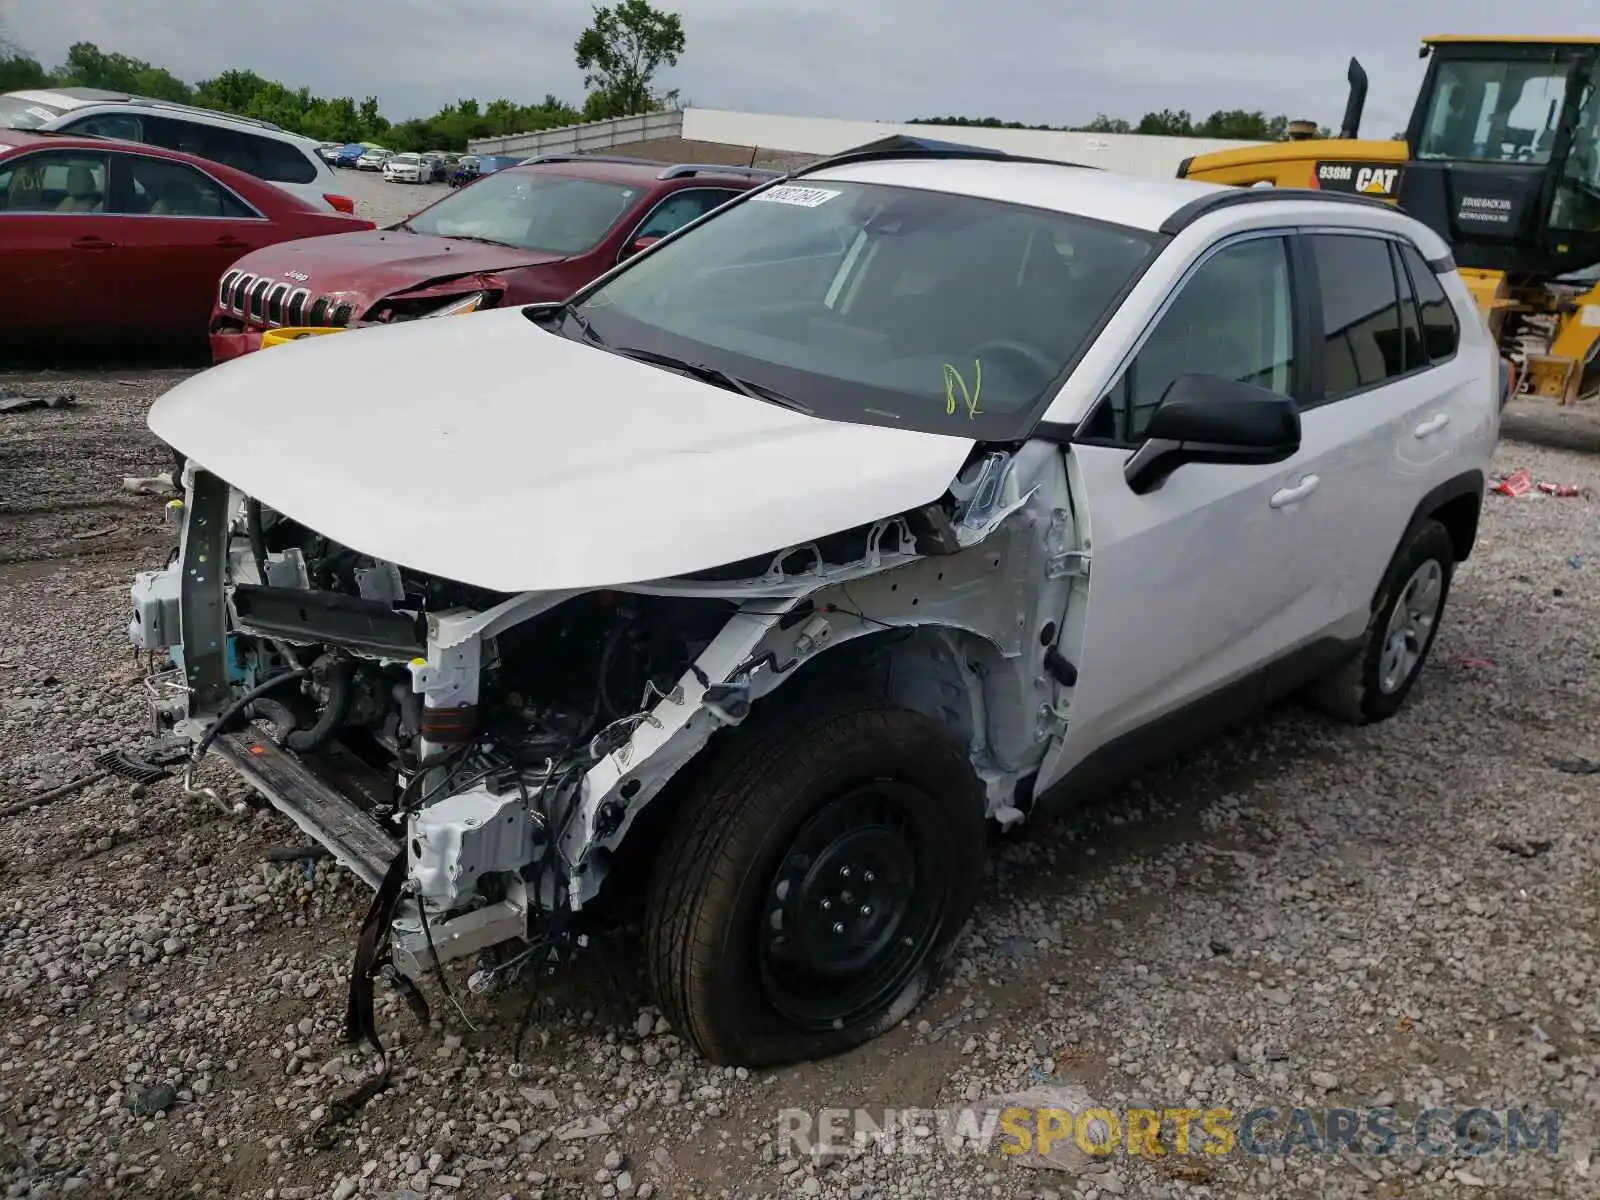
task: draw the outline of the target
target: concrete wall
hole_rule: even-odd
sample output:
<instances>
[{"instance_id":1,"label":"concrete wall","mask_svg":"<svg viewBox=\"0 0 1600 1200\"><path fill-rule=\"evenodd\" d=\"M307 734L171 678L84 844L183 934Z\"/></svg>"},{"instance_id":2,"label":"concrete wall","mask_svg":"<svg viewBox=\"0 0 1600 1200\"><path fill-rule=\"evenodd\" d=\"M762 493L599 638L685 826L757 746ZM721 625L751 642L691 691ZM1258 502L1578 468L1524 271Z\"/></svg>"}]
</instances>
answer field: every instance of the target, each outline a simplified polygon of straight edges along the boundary
<instances>
[{"instance_id":1,"label":"concrete wall","mask_svg":"<svg viewBox=\"0 0 1600 1200\"><path fill-rule=\"evenodd\" d=\"M533 155L614 152L623 145L681 135L683 114L675 110L505 136L469 140L468 151L477 154Z\"/></svg>"},{"instance_id":2,"label":"concrete wall","mask_svg":"<svg viewBox=\"0 0 1600 1200\"><path fill-rule=\"evenodd\" d=\"M681 160L793 165L897 134L905 134L978 145L1023 155L1078 163L1141 176L1172 177L1184 157L1252 144L1238 141L909 124L808 118L693 108L473 141L468 146L473 153L523 155L598 152L647 154L641 146L679 146L677 153L653 155ZM690 146L701 146L699 153L686 153Z\"/></svg>"}]
</instances>

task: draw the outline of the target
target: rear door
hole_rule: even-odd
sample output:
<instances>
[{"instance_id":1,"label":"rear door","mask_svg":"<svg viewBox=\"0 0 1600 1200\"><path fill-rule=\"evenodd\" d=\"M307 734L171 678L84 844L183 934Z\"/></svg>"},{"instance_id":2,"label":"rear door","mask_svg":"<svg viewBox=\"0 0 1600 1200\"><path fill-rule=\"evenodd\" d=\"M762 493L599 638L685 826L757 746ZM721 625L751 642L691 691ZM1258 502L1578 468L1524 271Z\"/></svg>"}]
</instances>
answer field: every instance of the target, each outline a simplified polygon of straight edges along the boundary
<instances>
[{"instance_id":1,"label":"rear door","mask_svg":"<svg viewBox=\"0 0 1600 1200\"><path fill-rule=\"evenodd\" d=\"M1452 414L1453 373L1437 369L1427 352L1415 291L1405 261L1405 244L1392 237L1347 230L1310 231L1301 238L1317 336L1314 352L1321 380L1316 394L1302 405L1302 444L1315 458L1318 551L1326 563L1322 586L1323 623L1355 637L1361 633L1382 577L1419 500L1449 473L1461 423ZM1423 286L1431 285L1450 320L1455 317L1430 270L1422 263ZM1453 354L1453 340L1434 334L1440 364Z\"/></svg>"},{"instance_id":2,"label":"rear door","mask_svg":"<svg viewBox=\"0 0 1600 1200\"><path fill-rule=\"evenodd\" d=\"M1167 388L1178 375L1200 372L1244 382L1299 399L1314 378L1306 357L1304 297L1286 231L1252 231L1211 248L1188 272L1069 451L1068 464L1081 540L1091 548L1087 601L1068 613L1059 640L1061 651L1078 669L1066 735L1054 758L1046 758L1037 784L1041 791L1088 757L1208 696L1218 705L1253 702L1260 669L1313 634L1320 619L1322 565L1315 537L1324 523L1310 447L1277 465L1184 463L1160 487L1141 496L1128 487L1122 471ZM1233 683L1249 690L1231 701L1220 694Z\"/></svg>"},{"instance_id":3,"label":"rear door","mask_svg":"<svg viewBox=\"0 0 1600 1200\"><path fill-rule=\"evenodd\" d=\"M241 256L273 240L271 222L218 180L186 163L132 153L116 156L118 172L117 204L125 214L124 257L126 265L122 284L129 301L128 321L150 336L181 341L204 337L221 275Z\"/></svg>"},{"instance_id":4,"label":"rear door","mask_svg":"<svg viewBox=\"0 0 1600 1200\"><path fill-rule=\"evenodd\" d=\"M66 336L83 342L114 339L123 314L120 281L123 258L121 221L107 211L109 156L101 152L62 149L14 155L0 161L0 326L7 334L34 333Z\"/></svg>"}]
</instances>

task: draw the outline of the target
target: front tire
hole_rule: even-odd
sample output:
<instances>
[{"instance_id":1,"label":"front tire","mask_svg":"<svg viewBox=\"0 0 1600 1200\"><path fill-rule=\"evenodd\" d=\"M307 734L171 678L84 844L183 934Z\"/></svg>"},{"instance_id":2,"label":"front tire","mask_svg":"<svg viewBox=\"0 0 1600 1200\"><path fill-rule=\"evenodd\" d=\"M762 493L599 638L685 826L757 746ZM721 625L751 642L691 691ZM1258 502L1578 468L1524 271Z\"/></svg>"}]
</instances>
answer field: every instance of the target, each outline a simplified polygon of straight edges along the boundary
<instances>
[{"instance_id":1,"label":"front tire","mask_svg":"<svg viewBox=\"0 0 1600 1200\"><path fill-rule=\"evenodd\" d=\"M828 1056L870 1040L902 1020L922 998L976 901L985 831L983 790L963 750L935 720L878 702L861 701L810 711L787 707L736 730L680 806L657 856L647 909L645 947L651 992L675 1029L715 1064L762 1067Z\"/></svg>"},{"instance_id":2,"label":"front tire","mask_svg":"<svg viewBox=\"0 0 1600 1200\"><path fill-rule=\"evenodd\" d=\"M1311 687L1308 697L1315 706L1342 720L1359 725L1385 720L1401 709L1425 663L1442 618L1455 564L1454 544L1443 524L1430 519L1410 533L1399 549L1381 586L1362 652Z\"/></svg>"}]
</instances>

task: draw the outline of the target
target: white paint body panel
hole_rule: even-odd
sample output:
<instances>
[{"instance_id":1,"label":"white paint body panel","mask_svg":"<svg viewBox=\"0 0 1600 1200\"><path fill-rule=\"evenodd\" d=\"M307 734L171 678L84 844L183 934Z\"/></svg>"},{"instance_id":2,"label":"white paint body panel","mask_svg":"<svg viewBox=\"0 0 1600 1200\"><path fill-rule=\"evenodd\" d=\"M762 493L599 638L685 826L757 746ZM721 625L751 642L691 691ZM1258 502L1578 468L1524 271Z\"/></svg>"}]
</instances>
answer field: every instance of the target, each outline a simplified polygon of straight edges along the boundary
<instances>
[{"instance_id":1,"label":"white paint body panel","mask_svg":"<svg viewBox=\"0 0 1600 1200\"><path fill-rule=\"evenodd\" d=\"M178 385L155 402L148 423L157 436L246 494L355 550L449 579L506 592L590 588L693 572L771 552L939 499L975 444L969 439L811 418L540 330L515 308L309 339L222 364Z\"/></svg>"}]
</instances>

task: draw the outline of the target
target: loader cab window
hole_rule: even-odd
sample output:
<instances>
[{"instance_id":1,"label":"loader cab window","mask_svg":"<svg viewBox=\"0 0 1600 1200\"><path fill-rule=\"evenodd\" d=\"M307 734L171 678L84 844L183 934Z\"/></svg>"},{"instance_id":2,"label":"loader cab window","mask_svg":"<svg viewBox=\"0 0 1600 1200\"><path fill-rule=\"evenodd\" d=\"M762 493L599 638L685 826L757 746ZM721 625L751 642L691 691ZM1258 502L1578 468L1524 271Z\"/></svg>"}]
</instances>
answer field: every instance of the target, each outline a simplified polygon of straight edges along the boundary
<instances>
[{"instance_id":1,"label":"loader cab window","mask_svg":"<svg viewBox=\"0 0 1600 1200\"><path fill-rule=\"evenodd\" d=\"M1600 232L1600 88L1592 78L1586 88L1580 107L1572 145L1561 175L1552 205L1550 225L1553 229L1594 235Z\"/></svg>"},{"instance_id":2,"label":"loader cab window","mask_svg":"<svg viewBox=\"0 0 1600 1200\"><path fill-rule=\"evenodd\" d=\"M1560 63L1463 60L1439 62L1419 143L1418 158L1424 160L1489 162L1540 165L1549 163L1567 80L1569 66Z\"/></svg>"}]
</instances>

